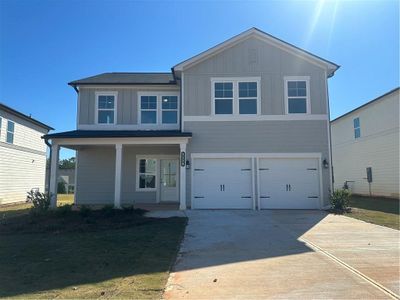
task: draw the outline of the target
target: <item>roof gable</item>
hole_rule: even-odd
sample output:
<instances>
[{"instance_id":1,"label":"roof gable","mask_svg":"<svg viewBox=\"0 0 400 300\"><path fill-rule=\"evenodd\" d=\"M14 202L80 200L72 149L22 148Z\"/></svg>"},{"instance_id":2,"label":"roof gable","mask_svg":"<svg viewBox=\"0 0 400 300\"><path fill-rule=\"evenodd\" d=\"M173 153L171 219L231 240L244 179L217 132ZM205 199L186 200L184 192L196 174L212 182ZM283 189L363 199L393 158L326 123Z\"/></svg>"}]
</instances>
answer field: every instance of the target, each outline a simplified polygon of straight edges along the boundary
<instances>
[{"instance_id":1,"label":"roof gable","mask_svg":"<svg viewBox=\"0 0 400 300\"><path fill-rule=\"evenodd\" d=\"M270 35L256 28L252 28L221 43L174 66L172 71L182 71L186 68L191 67L245 40L251 37L254 37L262 40L272 45L310 62L319 66L327 70L328 77L331 77L340 66L334 63L324 59L309 52Z\"/></svg>"}]
</instances>

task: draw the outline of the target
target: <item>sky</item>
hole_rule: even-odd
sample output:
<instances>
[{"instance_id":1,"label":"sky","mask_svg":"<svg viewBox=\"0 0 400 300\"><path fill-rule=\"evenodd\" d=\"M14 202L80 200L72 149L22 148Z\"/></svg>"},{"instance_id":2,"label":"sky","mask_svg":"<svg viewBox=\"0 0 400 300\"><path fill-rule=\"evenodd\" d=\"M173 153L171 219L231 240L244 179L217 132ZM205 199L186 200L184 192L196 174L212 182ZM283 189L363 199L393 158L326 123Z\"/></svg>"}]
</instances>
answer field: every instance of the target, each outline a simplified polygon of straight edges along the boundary
<instances>
[{"instance_id":1,"label":"sky","mask_svg":"<svg viewBox=\"0 0 400 300\"><path fill-rule=\"evenodd\" d=\"M40 0L0 0L0 101L53 127L59 132L76 129L76 93L67 83L74 80L105 72L168 71L176 64L252 27L256 27L270 34L342 66L329 81L331 119L339 116L399 86L399 1L344 1L336 0L314 1L162 1ZM62 151L61 159L73 155L72 151Z\"/></svg>"}]
</instances>

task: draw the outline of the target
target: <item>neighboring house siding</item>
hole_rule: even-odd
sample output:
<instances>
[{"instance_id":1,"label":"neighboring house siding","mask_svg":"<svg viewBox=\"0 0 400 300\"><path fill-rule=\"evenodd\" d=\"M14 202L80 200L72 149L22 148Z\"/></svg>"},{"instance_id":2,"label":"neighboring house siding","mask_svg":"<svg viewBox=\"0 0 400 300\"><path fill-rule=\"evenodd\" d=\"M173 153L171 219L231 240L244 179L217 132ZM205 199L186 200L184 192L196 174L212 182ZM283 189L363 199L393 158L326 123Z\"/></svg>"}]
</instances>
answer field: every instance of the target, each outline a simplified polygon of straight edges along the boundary
<instances>
[{"instance_id":1,"label":"neighboring house siding","mask_svg":"<svg viewBox=\"0 0 400 300\"><path fill-rule=\"evenodd\" d=\"M211 114L211 77L261 77L261 113L264 115L279 115L285 113L284 84L284 76L310 76L310 88L311 110L313 114L327 114L326 99L326 79L324 71L322 68L268 44L256 38L250 38L184 71L184 116L202 116Z\"/></svg>"},{"instance_id":2,"label":"neighboring house siding","mask_svg":"<svg viewBox=\"0 0 400 300\"><path fill-rule=\"evenodd\" d=\"M106 91L118 92L117 99L117 120L116 124L123 125L134 125L138 124L138 92L147 91L179 91L179 87L175 86L153 86L131 87L127 87L115 86L117 87L96 88L84 87L80 87L80 90L78 99L79 103L78 114L78 130L80 125L95 125L95 119L96 107L95 103L96 99L96 92L108 92ZM108 125L102 125L103 127Z\"/></svg>"},{"instance_id":3,"label":"neighboring house siding","mask_svg":"<svg viewBox=\"0 0 400 300\"><path fill-rule=\"evenodd\" d=\"M185 130L193 132L193 138L188 145L187 152L188 158L193 153L311 153L321 153L323 159L329 159L329 152L327 138L327 121L266 121L246 122L242 122L185 122ZM328 202L330 180L328 169L322 169L323 181L324 188L323 193L325 204L326 206ZM191 177L191 172L187 173L187 192L188 206L190 201Z\"/></svg>"},{"instance_id":4,"label":"neighboring house siding","mask_svg":"<svg viewBox=\"0 0 400 300\"><path fill-rule=\"evenodd\" d=\"M0 204L25 201L27 192L34 188L39 188L40 192L44 192L46 157L46 145L40 137L48 131L25 120L4 111L0 110L1 125L0 136ZM14 122L14 139L12 144L6 143L7 123L8 119Z\"/></svg>"},{"instance_id":5,"label":"neighboring house siding","mask_svg":"<svg viewBox=\"0 0 400 300\"><path fill-rule=\"evenodd\" d=\"M115 154L115 149L110 147L86 147L78 151L79 159L79 164L77 172L76 204L113 204L114 198ZM151 157L151 155L175 155L179 158L179 146L124 146L123 150L122 189L122 204L145 203L157 203L157 197L156 192L136 192L136 159L137 155L145 155Z\"/></svg>"},{"instance_id":6,"label":"neighboring house siding","mask_svg":"<svg viewBox=\"0 0 400 300\"><path fill-rule=\"evenodd\" d=\"M372 195L386 196L391 197L399 197L399 89L397 91L388 95L333 122L332 127L333 164L334 170L335 188L342 188L345 181L355 181L349 184L352 193L369 195L369 186L367 181L366 167L372 167L373 182L371 184L371 189ZM360 121L361 137L356 139L354 137L353 120L358 117Z\"/></svg>"}]
</instances>

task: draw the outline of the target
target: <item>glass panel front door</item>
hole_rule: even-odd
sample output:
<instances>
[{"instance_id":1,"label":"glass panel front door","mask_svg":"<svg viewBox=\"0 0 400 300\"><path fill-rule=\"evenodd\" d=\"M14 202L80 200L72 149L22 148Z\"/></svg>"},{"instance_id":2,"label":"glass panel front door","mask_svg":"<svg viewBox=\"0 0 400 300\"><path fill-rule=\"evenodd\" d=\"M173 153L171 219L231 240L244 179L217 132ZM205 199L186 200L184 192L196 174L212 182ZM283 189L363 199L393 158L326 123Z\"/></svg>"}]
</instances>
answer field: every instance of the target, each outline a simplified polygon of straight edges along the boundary
<instances>
[{"instance_id":1,"label":"glass panel front door","mask_svg":"<svg viewBox=\"0 0 400 300\"><path fill-rule=\"evenodd\" d=\"M174 159L161 159L160 170L160 193L161 193L160 197L160 201L168 201L179 202L178 191L178 179L179 175L178 170L178 160Z\"/></svg>"}]
</instances>

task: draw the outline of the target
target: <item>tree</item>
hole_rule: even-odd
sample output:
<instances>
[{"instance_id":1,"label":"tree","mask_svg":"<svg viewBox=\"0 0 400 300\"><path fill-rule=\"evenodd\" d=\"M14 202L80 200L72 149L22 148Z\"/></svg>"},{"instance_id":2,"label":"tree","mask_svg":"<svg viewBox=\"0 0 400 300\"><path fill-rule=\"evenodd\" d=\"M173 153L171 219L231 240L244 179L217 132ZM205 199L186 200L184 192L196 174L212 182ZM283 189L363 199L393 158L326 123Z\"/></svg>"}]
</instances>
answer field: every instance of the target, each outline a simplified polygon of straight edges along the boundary
<instances>
[{"instance_id":1,"label":"tree","mask_svg":"<svg viewBox=\"0 0 400 300\"><path fill-rule=\"evenodd\" d=\"M59 164L59 168L62 169L74 169L75 167L75 157L70 157L72 158L60 160Z\"/></svg>"}]
</instances>

